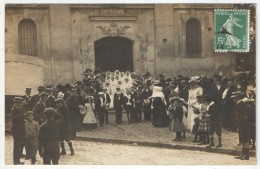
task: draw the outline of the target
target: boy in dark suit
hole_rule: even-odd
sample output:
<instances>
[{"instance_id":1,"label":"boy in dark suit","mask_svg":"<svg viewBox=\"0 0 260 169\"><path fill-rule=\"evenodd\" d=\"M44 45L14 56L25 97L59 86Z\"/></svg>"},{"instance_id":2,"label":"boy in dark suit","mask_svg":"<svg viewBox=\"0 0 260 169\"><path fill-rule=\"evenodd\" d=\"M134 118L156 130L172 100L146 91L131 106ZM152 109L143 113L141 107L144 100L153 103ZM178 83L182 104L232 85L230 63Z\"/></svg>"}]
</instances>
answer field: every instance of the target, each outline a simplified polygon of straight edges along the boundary
<instances>
[{"instance_id":1,"label":"boy in dark suit","mask_svg":"<svg viewBox=\"0 0 260 169\"><path fill-rule=\"evenodd\" d=\"M214 143L214 133L216 132L218 139L218 145L215 146L217 147L222 147L221 140L221 117L219 109L217 107L217 103L216 105L211 96L212 95L205 95L204 99L206 104L208 105L207 108L208 113L210 120L210 133L209 131L210 137L210 143L207 147L209 148L216 145Z\"/></svg>"},{"instance_id":2,"label":"boy in dark suit","mask_svg":"<svg viewBox=\"0 0 260 169\"><path fill-rule=\"evenodd\" d=\"M54 120L55 116L55 109L51 108L46 108L44 111L47 121L41 125L39 133L39 139L43 146L43 164L52 164L50 163L57 165L60 157L59 141L60 127L59 123Z\"/></svg>"}]
</instances>

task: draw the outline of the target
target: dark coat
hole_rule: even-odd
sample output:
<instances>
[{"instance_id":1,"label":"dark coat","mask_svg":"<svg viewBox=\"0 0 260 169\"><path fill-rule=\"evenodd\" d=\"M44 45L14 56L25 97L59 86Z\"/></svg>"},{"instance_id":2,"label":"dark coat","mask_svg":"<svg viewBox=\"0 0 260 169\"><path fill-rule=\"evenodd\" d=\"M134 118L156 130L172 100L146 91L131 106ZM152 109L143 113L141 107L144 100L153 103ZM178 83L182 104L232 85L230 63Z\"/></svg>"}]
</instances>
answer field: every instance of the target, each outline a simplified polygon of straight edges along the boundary
<instances>
[{"instance_id":1,"label":"dark coat","mask_svg":"<svg viewBox=\"0 0 260 169\"><path fill-rule=\"evenodd\" d=\"M28 110L33 110L33 109L40 99L40 95L38 94L33 95L29 100L28 103Z\"/></svg>"},{"instance_id":2,"label":"dark coat","mask_svg":"<svg viewBox=\"0 0 260 169\"><path fill-rule=\"evenodd\" d=\"M152 93L152 90L148 89L147 90L143 90L142 95L143 101L146 100L151 97ZM149 104L145 103L144 104L144 109L146 109L150 110L151 106L151 101Z\"/></svg>"},{"instance_id":3,"label":"dark coat","mask_svg":"<svg viewBox=\"0 0 260 169\"><path fill-rule=\"evenodd\" d=\"M31 97L31 96L24 95L22 98L24 99L25 103L25 105L24 105L27 111L29 111L28 103Z\"/></svg>"},{"instance_id":4,"label":"dark coat","mask_svg":"<svg viewBox=\"0 0 260 169\"><path fill-rule=\"evenodd\" d=\"M31 96L24 95L23 98L25 101L27 107L28 107L28 103L31 98Z\"/></svg>"},{"instance_id":5,"label":"dark coat","mask_svg":"<svg viewBox=\"0 0 260 169\"><path fill-rule=\"evenodd\" d=\"M124 104L124 98L123 93L115 93L114 96L114 104L113 104L115 108L122 108L122 107Z\"/></svg>"},{"instance_id":6,"label":"dark coat","mask_svg":"<svg viewBox=\"0 0 260 169\"><path fill-rule=\"evenodd\" d=\"M233 108L234 103L232 98L231 100L232 92L236 91L232 88L229 88L227 93L226 96L222 101L224 105L230 107L228 106L232 106Z\"/></svg>"},{"instance_id":7,"label":"dark coat","mask_svg":"<svg viewBox=\"0 0 260 169\"><path fill-rule=\"evenodd\" d=\"M217 105L215 103L210 106L209 107L208 114L210 115L209 120L210 118L210 124L211 128L216 130L220 128L221 128L221 114L218 108L217 109Z\"/></svg>"},{"instance_id":8,"label":"dark coat","mask_svg":"<svg viewBox=\"0 0 260 169\"><path fill-rule=\"evenodd\" d=\"M140 95L136 94L134 98L135 105L137 109L142 109L143 104L144 100L142 95Z\"/></svg>"},{"instance_id":9,"label":"dark coat","mask_svg":"<svg viewBox=\"0 0 260 169\"><path fill-rule=\"evenodd\" d=\"M237 110L239 114L239 133L241 136L241 141L242 143L246 143L249 142L252 136L252 127L254 123L255 125L256 115L256 110L255 103L251 101L249 102L244 102L240 101L237 105Z\"/></svg>"},{"instance_id":10,"label":"dark coat","mask_svg":"<svg viewBox=\"0 0 260 169\"><path fill-rule=\"evenodd\" d=\"M14 137L18 137L23 138L25 137L25 128L24 124L25 122L25 118L26 108L24 106L20 107L19 108L14 105L11 110L12 121L12 125L11 132Z\"/></svg>"},{"instance_id":11,"label":"dark coat","mask_svg":"<svg viewBox=\"0 0 260 169\"><path fill-rule=\"evenodd\" d=\"M134 97L137 97L134 95L130 94L130 98L129 98L126 96L124 96L124 105L127 106L133 106L134 104ZM127 105L127 103L130 103L132 105Z\"/></svg>"},{"instance_id":12,"label":"dark coat","mask_svg":"<svg viewBox=\"0 0 260 169\"><path fill-rule=\"evenodd\" d=\"M57 153L56 155L59 156L59 142L60 138L59 135L60 131L60 127L59 123L54 120L48 120L40 126L39 137L38 137L43 146L44 150L44 152L51 151L53 151Z\"/></svg>"},{"instance_id":13,"label":"dark coat","mask_svg":"<svg viewBox=\"0 0 260 169\"><path fill-rule=\"evenodd\" d=\"M44 112L45 107L46 109L46 104L41 100L39 100L37 104L35 106L32 111L33 111L35 119L39 124L41 124L46 121L46 118Z\"/></svg>"},{"instance_id":14,"label":"dark coat","mask_svg":"<svg viewBox=\"0 0 260 169\"><path fill-rule=\"evenodd\" d=\"M108 103L112 102L111 101L111 99L108 93L105 93L106 97L106 98L105 102Z\"/></svg>"},{"instance_id":15,"label":"dark coat","mask_svg":"<svg viewBox=\"0 0 260 169\"><path fill-rule=\"evenodd\" d=\"M49 95L46 102L46 107L51 107L55 109L56 107L55 98L50 95Z\"/></svg>"},{"instance_id":16,"label":"dark coat","mask_svg":"<svg viewBox=\"0 0 260 169\"><path fill-rule=\"evenodd\" d=\"M166 112L166 105L165 105L160 97L156 97L151 100L153 100L152 103L153 110L152 108L153 120L153 125L156 127L164 127L168 126L169 119Z\"/></svg>"},{"instance_id":17,"label":"dark coat","mask_svg":"<svg viewBox=\"0 0 260 169\"><path fill-rule=\"evenodd\" d=\"M68 110L70 114L70 117L72 121L76 121L81 118L80 110L79 105L83 105L83 99L79 96L69 96L67 100L67 104Z\"/></svg>"},{"instance_id":18,"label":"dark coat","mask_svg":"<svg viewBox=\"0 0 260 169\"><path fill-rule=\"evenodd\" d=\"M222 102L222 96L225 89L222 84L220 87L220 89L218 89L216 85L213 85L211 89L211 93L213 101L216 103L214 104L220 105Z\"/></svg>"},{"instance_id":19,"label":"dark coat","mask_svg":"<svg viewBox=\"0 0 260 169\"><path fill-rule=\"evenodd\" d=\"M181 122L183 118L183 107L178 105L174 107L173 110L173 117L174 121L177 121L178 118Z\"/></svg>"},{"instance_id":20,"label":"dark coat","mask_svg":"<svg viewBox=\"0 0 260 169\"><path fill-rule=\"evenodd\" d=\"M97 97L95 100L95 109L96 111L100 111L101 107L103 109L105 106L105 98L103 97L100 98L100 97ZM102 98L103 99L103 103L101 106L101 100L100 99Z\"/></svg>"},{"instance_id":21,"label":"dark coat","mask_svg":"<svg viewBox=\"0 0 260 169\"><path fill-rule=\"evenodd\" d=\"M60 135L60 140L67 140L65 141L71 140L71 130L70 115L69 111L67 107L67 105L66 107L65 105L61 107L56 109L56 115L55 119L60 122L60 132L59 137Z\"/></svg>"}]
</instances>

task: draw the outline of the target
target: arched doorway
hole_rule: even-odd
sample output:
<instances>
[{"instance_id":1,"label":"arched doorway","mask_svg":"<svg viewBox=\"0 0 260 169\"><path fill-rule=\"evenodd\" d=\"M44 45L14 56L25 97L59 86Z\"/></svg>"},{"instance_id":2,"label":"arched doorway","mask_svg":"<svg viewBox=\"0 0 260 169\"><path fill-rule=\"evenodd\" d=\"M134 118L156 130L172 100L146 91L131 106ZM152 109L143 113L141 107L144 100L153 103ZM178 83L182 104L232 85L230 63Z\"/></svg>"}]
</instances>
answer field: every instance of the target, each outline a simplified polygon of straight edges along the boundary
<instances>
[{"instance_id":1,"label":"arched doorway","mask_svg":"<svg viewBox=\"0 0 260 169\"><path fill-rule=\"evenodd\" d=\"M95 68L99 68L103 71L113 71L117 70L122 71L133 71L133 41L123 37L105 37L103 38L98 40L94 42L95 60Z\"/></svg>"}]
</instances>

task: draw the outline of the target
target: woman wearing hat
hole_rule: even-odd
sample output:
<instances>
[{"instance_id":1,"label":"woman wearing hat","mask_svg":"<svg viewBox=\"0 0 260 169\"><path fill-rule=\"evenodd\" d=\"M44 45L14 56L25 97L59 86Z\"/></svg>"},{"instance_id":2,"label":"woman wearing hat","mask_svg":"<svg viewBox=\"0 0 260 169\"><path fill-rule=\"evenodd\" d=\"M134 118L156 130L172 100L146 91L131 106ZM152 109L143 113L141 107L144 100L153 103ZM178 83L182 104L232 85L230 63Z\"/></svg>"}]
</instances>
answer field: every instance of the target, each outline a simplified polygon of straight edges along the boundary
<instances>
[{"instance_id":1,"label":"woman wearing hat","mask_svg":"<svg viewBox=\"0 0 260 169\"><path fill-rule=\"evenodd\" d=\"M197 102L197 96L202 96L203 94L203 90L199 85L199 77L195 76L196 77L192 77L190 81L190 87L188 101L188 113L187 117L188 125L188 130L190 130L191 131L194 124L194 121L195 115L193 111L193 108L192 108Z\"/></svg>"},{"instance_id":2,"label":"woman wearing hat","mask_svg":"<svg viewBox=\"0 0 260 169\"><path fill-rule=\"evenodd\" d=\"M158 127L164 127L168 126L169 119L166 113L166 104L165 97L162 91L162 87L156 86L153 87L153 92L151 98L152 96L152 106L151 104L153 117L153 123L152 121L153 126Z\"/></svg>"}]
</instances>

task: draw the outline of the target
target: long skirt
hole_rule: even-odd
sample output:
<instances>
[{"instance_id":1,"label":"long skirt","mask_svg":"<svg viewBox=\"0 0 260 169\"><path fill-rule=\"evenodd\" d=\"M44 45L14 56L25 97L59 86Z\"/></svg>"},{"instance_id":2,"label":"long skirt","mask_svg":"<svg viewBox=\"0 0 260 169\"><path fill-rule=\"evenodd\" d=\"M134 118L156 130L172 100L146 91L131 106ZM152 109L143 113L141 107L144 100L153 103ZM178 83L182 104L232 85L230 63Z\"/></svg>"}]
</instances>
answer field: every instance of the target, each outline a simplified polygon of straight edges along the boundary
<instances>
[{"instance_id":1,"label":"long skirt","mask_svg":"<svg viewBox=\"0 0 260 169\"><path fill-rule=\"evenodd\" d=\"M177 121L171 120L171 131L174 132L184 132L186 129L182 121Z\"/></svg>"},{"instance_id":2,"label":"long skirt","mask_svg":"<svg viewBox=\"0 0 260 169\"><path fill-rule=\"evenodd\" d=\"M201 119L200 120L198 131L201 132L209 132L210 130L210 119L208 117L204 117Z\"/></svg>"},{"instance_id":3,"label":"long skirt","mask_svg":"<svg viewBox=\"0 0 260 169\"><path fill-rule=\"evenodd\" d=\"M188 109L187 122L188 126L187 124L187 129L192 130L194 123L195 113L194 115L193 108L189 106Z\"/></svg>"}]
</instances>

